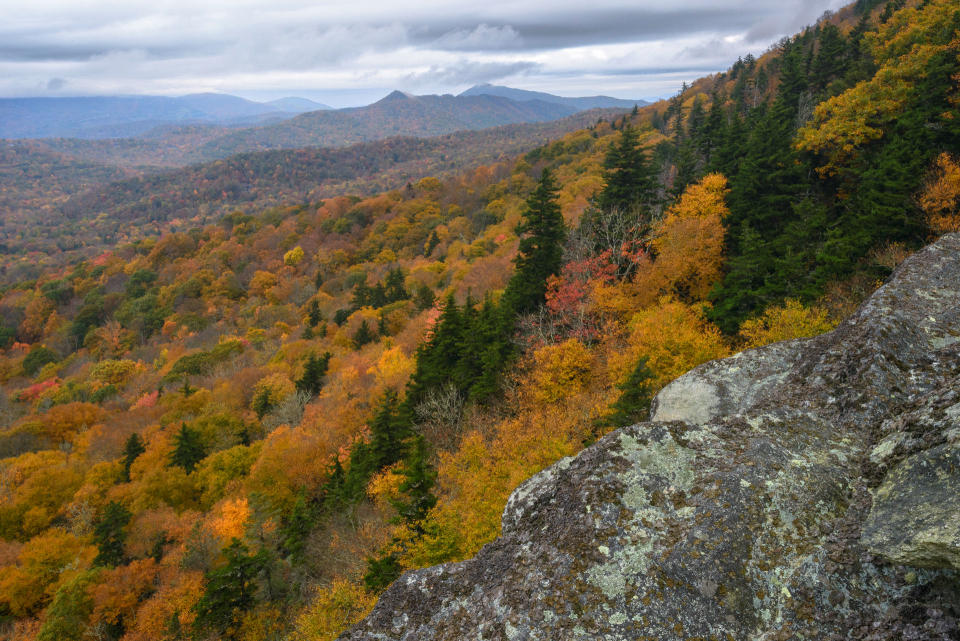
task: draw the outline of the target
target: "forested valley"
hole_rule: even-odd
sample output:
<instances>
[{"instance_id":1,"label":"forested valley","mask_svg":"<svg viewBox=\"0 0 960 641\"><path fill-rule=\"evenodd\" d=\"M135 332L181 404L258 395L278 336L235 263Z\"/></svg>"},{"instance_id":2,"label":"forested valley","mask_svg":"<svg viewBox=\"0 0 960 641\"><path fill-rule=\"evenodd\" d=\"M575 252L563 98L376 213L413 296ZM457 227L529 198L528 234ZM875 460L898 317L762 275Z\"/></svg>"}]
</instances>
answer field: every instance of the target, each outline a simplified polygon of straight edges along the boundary
<instances>
[{"instance_id":1,"label":"forested valley","mask_svg":"<svg viewBox=\"0 0 960 641\"><path fill-rule=\"evenodd\" d=\"M768 343L826 332L853 311L911 252L943 233L960 230L960 10L952 0L860 0L755 57L745 56L724 73L701 79L666 101L605 118L529 151L458 173L406 176L397 187L371 196L348 193L234 210L193 225L185 214L173 228L134 239L100 240L97 256L48 261L42 251L7 255L0 283L0 635L16 640L333 639L371 610L379 594L406 570L469 558L498 535L506 499L522 481L616 429L645 419L655 391L698 364ZM151 179L139 179L128 187L149 190Z\"/></svg>"}]
</instances>

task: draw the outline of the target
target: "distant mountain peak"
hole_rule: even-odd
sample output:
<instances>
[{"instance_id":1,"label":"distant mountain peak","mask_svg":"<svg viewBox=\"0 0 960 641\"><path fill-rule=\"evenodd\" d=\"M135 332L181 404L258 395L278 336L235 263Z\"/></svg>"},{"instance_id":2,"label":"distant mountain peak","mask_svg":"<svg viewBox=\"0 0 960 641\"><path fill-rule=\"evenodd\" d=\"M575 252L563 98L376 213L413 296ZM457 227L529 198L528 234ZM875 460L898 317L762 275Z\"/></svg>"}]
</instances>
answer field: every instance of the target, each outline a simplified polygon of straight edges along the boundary
<instances>
[{"instance_id":1,"label":"distant mountain peak","mask_svg":"<svg viewBox=\"0 0 960 641\"><path fill-rule=\"evenodd\" d=\"M650 103L643 100L632 100L620 99L607 96L572 97L564 97L542 92L525 90L486 83L480 83L459 94L461 96L473 96L488 95L497 96L520 102L540 101L564 105L579 110L585 110L597 108L616 108L631 109L634 105L643 106Z\"/></svg>"},{"instance_id":2,"label":"distant mountain peak","mask_svg":"<svg viewBox=\"0 0 960 641\"><path fill-rule=\"evenodd\" d=\"M410 100L415 98L415 96L405 92L398 90L394 90L378 102L383 102L403 100L403 101Z\"/></svg>"}]
</instances>

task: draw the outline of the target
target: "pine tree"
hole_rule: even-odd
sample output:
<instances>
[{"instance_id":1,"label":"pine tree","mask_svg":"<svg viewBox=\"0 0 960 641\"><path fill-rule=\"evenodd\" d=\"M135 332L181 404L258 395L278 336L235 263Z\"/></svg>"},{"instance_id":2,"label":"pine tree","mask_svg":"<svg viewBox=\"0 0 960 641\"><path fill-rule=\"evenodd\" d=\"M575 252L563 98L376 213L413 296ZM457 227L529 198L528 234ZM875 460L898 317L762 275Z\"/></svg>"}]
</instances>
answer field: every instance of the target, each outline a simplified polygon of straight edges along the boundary
<instances>
[{"instance_id":1,"label":"pine tree","mask_svg":"<svg viewBox=\"0 0 960 641\"><path fill-rule=\"evenodd\" d=\"M560 272L563 260L563 246L566 235L563 218L557 199L557 187L550 171L545 169L537 186L527 200L523 220L517 229L521 237L518 254L514 261L516 269L503 295L504 303L515 315L531 312L544 302L548 277Z\"/></svg>"},{"instance_id":2,"label":"pine tree","mask_svg":"<svg viewBox=\"0 0 960 641\"><path fill-rule=\"evenodd\" d=\"M405 279L402 269L398 267L389 272L385 280L385 296L388 303L409 299L409 295L405 287L404 281Z\"/></svg>"},{"instance_id":3,"label":"pine tree","mask_svg":"<svg viewBox=\"0 0 960 641\"><path fill-rule=\"evenodd\" d=\"M352 338L355 349L359 349L364 346L374 341L376 337L372 330L370 328L366 319L365 318Z\"/></svg>"},{"instance_id":4,"label":"pine tree","mask_svg":"<svg viewBox=\"0 0 960 641\"><path fill-rule=\"evenodd\" d=\"M282 549L293 559L300 559L303 554L307 538L314 527L316 517L304 491L302 489L298 494L294 505L289 514L284 520L280 532Z\"/></svg>"},{"instance_id":5,"label":"pine tree","mask_svg":"<svg viewBox=\"0 0 960 641\"><path fill-rule=\"evenodd\" d=\"M435 295L431 289L427 285L421 284L416 291L414 302L419 310L423 310L431 308L435 302Z\"/></svg>"},{"instance_id":6,"label":"pine tree","mask_svg":"<svg viewBox=\"0 0 960 641\"><path fill-rule=\"evenodd\" d=\"M217 632L224 638L237 638L236 622L256 604L256 597L259 586L258 579L267 568L269 560L265 551L261 549L255 554L250 554L249 549L240 540L235 538L228 547L223 550L225 561L223 565L210 570L207 574L206 589L194 608L197 615L195 624L199 629Z\"/></svg>"},{"instance_id":7,"label":"pine tree","mask_svg":"<svg viewBox=\"0 0 960 641\"><path fill-rule=\"evenodd\" d=\"M308 313L308 320L310 328L315 328L323 320L318 301L315 299L311 301Z\"/></svg>"},{"instance_id":8,"label":"pine tree","mask_svg":"<svg viewBox=\"0 0 960 641\"><path fill-rule=\"evenodd\" d=\"M393 390L388 390L382 399L372 421L369 426L371 436L370 441L370 452L374 470L378 470L393 464L403 457L405 450L405 441L411 432L409 423L406 419L402 410L397 393Z\"/></svg>"},{"instance_id":9,"label":"pine tree","mask_svg":"<svg viewBox=\"0 0 960 641\"><path fill-rule=\"evenodd\" d=\"M124 544L126 536L125 529L132 517L131 513L120 503L112 501L105 507L102 515L94 527L93 538L99 552L94 560L94 566L113 567L121 564L125 561Z\"/></svg>"},{"instance_id":10,"label":"pine tree","mask_svg":"<svg viewBox=\"0 0 960 641\"><path fill-rule=\"evenodd\" d=\"M300 379L297 380L295 384L297 390L308 394L315 397L322 389L332 354L330 352L326 352L318 358L314 353L309 355L304 367L304 372Z\"/></svg>"},{"instance_id":11,"label":"pine tree","mask_svg":"<svg viewBox=\"0 0 960 641\"><path fill-rule=\"evenodd\" d=\"M196 466L205 456L205 449L198 431L188 427L184 422L179 431L174 437L174 448L171 454L171 463L182 468L188 473L192 472Z\"/></svg>"},{"instance_id":12,"label":"pine tree","mask_svg":"<svg viewBox=\"0 0 960 641\"><path fill-rule=\"evenodd\" d=\"M622 131L619 142L611 145L604 160L604 176L605 186L597 198L597 205L604 211L616 210L629 213L644 204L652 202L655 198L656 182L654 172L647 161L645 152L639 147L637 130L627 125Z\"/></svg>"},{"instance_id":13,"label":"pine tree","mask_svg":"<svg viewBox=\"0 0 960 641\"><path fill-rule=\"evenodd\" d=\"M648 415L652 398L652 390L649 383L655 376L648 366L646 357L641 357L625 382L617 387L622 392L617 400L611 407L612 412L607 417L607 423L619 428L645 420Z\"/></svg>"},{"instance_id":14,"label":"pine tree","mask_svg":"<svg viewBox=\"0 0 960 641\"><path fill-rule=\"evenodd\" d=\"M437 504L437 498L432 491L436 482L438 472L430 465L426 441L421 435L416 435L401 468L400 473L404 479L399 488L401 498L390 502L397 511L400 519L419 534L422 534L421 524L429 512Z\"/></svg>"},{"instance_id":15,"label":"pine tree","mask_svg":"<svg viewBox=\"0 0 960 641\"><path fill-rule=\"evenodd\" d=\"M138 457L146 451L144 443L141 437L137 433L133 433L127 440L124 448L123 469L121 477L122 482L130 482L130 470L133 463Z\"/></svg>"}]
</instances>

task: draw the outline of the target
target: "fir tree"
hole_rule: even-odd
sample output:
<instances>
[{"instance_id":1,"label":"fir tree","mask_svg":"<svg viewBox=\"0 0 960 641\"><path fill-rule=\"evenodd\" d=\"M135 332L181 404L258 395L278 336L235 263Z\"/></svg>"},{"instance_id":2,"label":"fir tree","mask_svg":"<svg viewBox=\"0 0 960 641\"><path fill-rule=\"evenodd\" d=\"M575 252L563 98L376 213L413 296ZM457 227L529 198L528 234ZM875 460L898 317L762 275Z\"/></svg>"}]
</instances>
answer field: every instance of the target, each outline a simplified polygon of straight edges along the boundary
<instances>
[{"instance_id":1,"label":"fir tree","mask_svg":"<svg viewBox=\"0 0 960 641\"><path fill-rule=\"evenodd\" d=\"M422 535L421 523L426 517L428 513L437 503L437 498L432 492L436 482L437 474L436 470L430 465L429 460L426 441L421 435L416 435L401 468L400 473L404 479L399 488L401 499L390 502L398 512L399 518L418 533Z\"/></svg>"},{"instance_id":2,"label":"fir tree","mask_svg":"<svg viewBox=\"0 0 960 641\"><path fill-rule=\"evenodd\" d=\"M374 470L378 470L393 464L401 459L405 451L404 442L411 432L409 424L402 412L397 393L393 390L388 390L382 399L375 415L369 426L371 436L370 441L370 452Z\"/></svg>"},{"instance_id":3,"label":"fir tree","mask_svg":"<svg viewBox=\"0 0 960 641\"><path fill-rule=\"evenodd\" d=\"M171 454L171 463L184 469L187 473L191 473L199 462L205 457L205 449L198 431L188 427L184 422L180 429L174 437L174 448Z\"/></svg>"},{"instance_id":4,"label":"fir tree","mask_svg":"<svg viewBox=\"0 0 960 641\"><path fill-rule=\"evenodd\" d=\"M121 564L125 561L124 544L126 536L126 527L132 517L131 513L120 503L112 501L105 507L102 515L94 526L93 539L98 549L98 553L94 561L94 566L113 567Z\"/></svg>"},{"instance_id":5,"label":"fir tree","mask_svg":"<svg viewBox=\"0 0 960 641\"><path fill-rule=\"evenodd\" d=\"M367 558L367 571L363 578L364 585L368 591L378 594L384 590L399 577L402 571L402 567L394 552L375 559L373 558Z\"/></svg>"},{"instance_id":6,"label":"fir tree","mask_svg":"<svg viewBox=\"0 0 960 641\"><path fill-rule=\"evenodd\" d=\"M318 358L314 353L309 355L304 367L303 375L296 381L295 385L297 390L308 394L315 397L322 389L332 354L330 352L326 352Z\"/></svg>"},{"instance_id":7,"label":"fir tree","mask_svg":"<svg viewBox=\"0 0 960 641\"><path fill-rule=\"evenodd\" d=\"M436 247L440 244L440 240L436 230L433 230L430 235L424 247L424 256L429 257L433 252Z\"/></svg>"},{"instance_id":8,"label":"fir tree","mask_svg":"<svg viewBox=\"0 0 960 641\"><path fill-rule=\"evenodd\" d=\"M648 366L646 357L641 357L625 382L617 386L621 393L618 399L611 407L611 412L607 418L608 424L617 427L623 427L645 420L649 412L652 396L652 391L650 383L654 375Z\"/></svg>"},{"instance_id":9,"label":"fir tree","mask_svg":"<svg viewBox=\"0 0 960 641\"><path fill-rule=\"evenodd\" d=\"M256 597L259 586L258 579L267 568L268 558L265 550L261 549L255 554L250 554L249 549L236 537L224 551L225 563L207 572L207 583L204 593L195 606L196 618L195 624L197 628L222 634L226 638L236 638L237 629L236 622L256 604Z\"/></svg>"},{"instance_id":10,"label":"fir tree","mask_svg":"<svg viewBox=\"0 0 960 641\"><path fill-rule=\"evenodd\" d=\"M374 341L376 337L369 325L366 319L364 319L352 339L355 349L359 349L364 346Z\"/></svg>"},{"instance_id":11,"label":"fir tree","mask_svg":"<svg viewBox=\"0 0 960 641\"><path fill-rule=\"evenodd\" d=\"M385 296L388 303L409 299L409 295L405 287L403 270L399 267L389 272L385 280Z\"/></svg>"},{"instance_id":12,"label":"fir tree","mask_svg":"<svg viewBox=\"0 0 960 641\"><path fill-rule=\"evenodd\" d=\"M422 284L417 287L414 299L414 302L418 309L423 310L431 308L435 302L435 295L432 290L426 285Z\"/></svg>"},{"instance_id":13,"label":"fir tree","mask_svg":"<svg viewBox=\"0 0 960 641\"><path fill-rule=\"evenodd\" d=\"M605 185L597 199L597 205L604 211L618 210L624 212L630 212L644 204L653 201L656 188L654 172L647 161L645 152L639 147L638 134L634 128L628 126L623 129L619 142L612 144L604 160L604 177Z\"/></svg>"},{"instance_id":14,"label":"fir tree","mask_svg":"<svg viewBox=\"0 0 960 641\"><path fill-rule=\"evenodd\" d=\"M523 220L517 230L521 237L518 254L515 260L516 269L503 295L504 303L515 315L532 311L544 302L548 278L560 272L563 260L563 246L566 235L563 218L557 199L557 187L550 171L545 169L537 186L527 200Z\"/></svg>"},{"instance_id":15,"label":"fir tree","mask_svg":"<svg viewBox=\"0 0 960 641\"><path fill-rule=\"evenodd\" d=\"M130 482L130 470L133 463L138 457L146 451L144 443L141 437L137 433L133 433L127 440L124 448L123 469L121 477L122 482Z\"/></svg>"},{"instance_id":16,"label":"fir tree","mask_svg":"<svg viewBox=\"0 0 960 641\"><path fill-rule=\"evenodd\" d=\"M292 559L300 559L303 554L306 540L313 528L316 518L313 510L307 498L305 491L301 490L298 494L294 505L289 514L284 520L280 531L282 548Z\"/></svg>"},{"instance_id":17,"label":"fir tree","mask_svg":"<svg viewBox=\"0 0 960 641\"><path fill-rule=\"evenodd\" d=\"M308 313L308 320L310 328L315 328L323 320L318 301L315 299L311 301Z\"/></svg>"}]
</instances>

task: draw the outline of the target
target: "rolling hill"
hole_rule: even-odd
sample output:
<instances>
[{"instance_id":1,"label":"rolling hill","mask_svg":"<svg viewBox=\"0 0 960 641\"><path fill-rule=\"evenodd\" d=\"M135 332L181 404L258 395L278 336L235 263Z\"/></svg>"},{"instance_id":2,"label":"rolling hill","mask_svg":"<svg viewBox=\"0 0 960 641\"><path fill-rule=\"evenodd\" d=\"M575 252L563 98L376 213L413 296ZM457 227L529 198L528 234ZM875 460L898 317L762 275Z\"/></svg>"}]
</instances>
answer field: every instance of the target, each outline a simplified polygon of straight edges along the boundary
<instances>
[{"instance_id":1,"label":"rolling hill","mask_svg":"<svg viewBox=\"0 0 960 641\"><path fill-rule=\"evenodd\" d=\"M632 100L620 99L607 96L573 97L566 97L558 96L544 92L530 91L485 83L476 85L458 95L461 96L475 96L488 95L504 97L518 102L539 101L562 105L579 110L602 108L617 108L630 109L636 106L641 107L650 104L647 100Z\"/></svg>"}]
</instances>

